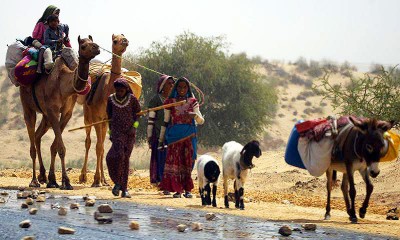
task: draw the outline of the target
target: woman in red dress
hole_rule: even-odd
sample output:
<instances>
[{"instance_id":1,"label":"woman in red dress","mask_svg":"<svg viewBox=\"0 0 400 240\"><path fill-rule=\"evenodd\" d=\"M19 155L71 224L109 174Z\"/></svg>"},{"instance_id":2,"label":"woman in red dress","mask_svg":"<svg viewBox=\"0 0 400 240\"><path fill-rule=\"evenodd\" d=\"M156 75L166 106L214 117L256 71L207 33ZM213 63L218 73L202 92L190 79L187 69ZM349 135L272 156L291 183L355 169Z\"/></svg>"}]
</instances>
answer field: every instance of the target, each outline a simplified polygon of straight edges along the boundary
<instances>
[{"instance_id":1,"label":"woman in red dress","mask_svg":"<svg viewBox=\"0 0 400 240\"><path fill-rule=\"evenodd\" d=\"M197 157L197 151L196 124L204 124L204 119L199 109L199 105L191 90L188 78L180 78L175 84L169 97L165 100L164 104L168 104L178 102L184 100L188 101L184 105L168 108L164 110L164 118L165 126L162 126L159 141L159 147L164 148L164 138L168 145L167 156L162 180L160 184L160 189L172 192L177 192L172 196L179 199L185 190L184 196L188 198L192 197L190 192L193 188L193 181L191 175L194 163Z\"/></svg>"}]
</instances>

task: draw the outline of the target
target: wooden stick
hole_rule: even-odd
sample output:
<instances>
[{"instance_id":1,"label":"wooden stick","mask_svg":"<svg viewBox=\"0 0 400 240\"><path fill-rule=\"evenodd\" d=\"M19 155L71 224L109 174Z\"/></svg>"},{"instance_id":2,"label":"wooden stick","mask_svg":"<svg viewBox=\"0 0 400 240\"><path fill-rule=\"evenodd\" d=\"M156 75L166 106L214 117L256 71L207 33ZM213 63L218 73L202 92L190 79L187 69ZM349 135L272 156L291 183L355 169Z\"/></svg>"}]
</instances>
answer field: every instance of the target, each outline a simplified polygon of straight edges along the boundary
<instances>
[{"instance_id":1,"label":"wooden stick","mask_svg":"<svg viewBox=\"0 0 400 240\"><path fill-rule=\"evenodd\" d=\"M179 140L175 142L167 144L168 145L164 145L164 148L166 148L171 145L174 144L182 142L190 138L192 138L196 136L196 135L197 134L194 133L190 134L190 135ZM159 150L160 150L163 148L161 147L156 148Z\"/></svg>"},{"instance_id":2,"label":"wooden stick","mask_svg":"<svg viewBox=\"0 0 400 240\"><path fill-rule=\"evenodd\" d=\"M135 114L139 116L144 115L151 111L155 111L163 109L170 107L178 106L182 105L186 103L186 100L184 100L177 102L163 105L156 107L147 109ZM105 120L99 121L94 123L83 126L77 128L69 129L68 132L70 132L82 129L103 123L111 121L112 120L107 119Z\"/></svg>"}]
</instances>

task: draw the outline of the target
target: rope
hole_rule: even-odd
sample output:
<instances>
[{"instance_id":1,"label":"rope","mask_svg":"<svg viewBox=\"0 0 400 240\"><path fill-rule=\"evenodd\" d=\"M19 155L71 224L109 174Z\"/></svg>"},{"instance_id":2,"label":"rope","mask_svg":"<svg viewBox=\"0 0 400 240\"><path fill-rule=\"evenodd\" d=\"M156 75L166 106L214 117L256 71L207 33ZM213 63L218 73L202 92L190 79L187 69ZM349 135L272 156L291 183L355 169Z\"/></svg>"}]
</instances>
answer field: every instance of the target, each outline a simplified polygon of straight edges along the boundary
<instances>
[{"instance_id":1,"label":"rope","mask_svg":"<svg viewBox=\"0 0 400 240\"><path fill-rule=\"evenodd\" d=\"M159 75L163 75L163 73L157 71L134 62L130 60L116 54L100 46L99 47L99 48L115 56L128 62L146 70L157 74ZM194 83L190 82L191 86L198 92L199 96L198 103L199 101L199 106L202 106L204 103L205 96L204 94L199 87L197 87ZM107 61L102 65L104 66L106 62L110 61L111 59ZM176 79L175 77L172 78Z\"/></svg>"}]
</instances>

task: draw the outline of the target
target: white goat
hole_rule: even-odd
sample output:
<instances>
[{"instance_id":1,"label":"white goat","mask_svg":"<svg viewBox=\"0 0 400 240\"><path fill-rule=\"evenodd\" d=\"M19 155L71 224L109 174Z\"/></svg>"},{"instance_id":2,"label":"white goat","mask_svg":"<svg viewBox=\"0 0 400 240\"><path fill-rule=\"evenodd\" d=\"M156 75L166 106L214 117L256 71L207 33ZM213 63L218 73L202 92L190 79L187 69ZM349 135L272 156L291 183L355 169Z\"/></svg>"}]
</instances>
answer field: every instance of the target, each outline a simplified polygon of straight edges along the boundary
<instances>
[{"instance_id":1,"label":"white goat","mask_svg":"<svg viewBox=\"0 0 400 240\"><path fill-rule=\"evenodd\" d=\"M211 205L215 208L217 206L216 201L216 196L219 174L220 176L220 169L218 163L212 156L208 155L203 155L197 159L197 163L198 181L200 196L201 194L202 205ZM212 189L213 197L212 204L211 199L210 193L211 189L210 187L210 183L214 184Z\"/></svg>"},{"instance_id":2,"label":"white goat","mask_svg":"<svg viewBox=\"0 0 400 240\"><path fill-rule=\"evenodd\" d=\"M235 179L234 183L235 195L235 207L244 210L244 200L243 202L244 194L244 189L243 187L247 177L248 170L254 167L252 160L253 157L260 157L262 153L261 152L258 141L252 141L248 143L244 146L234 141L231 141L224 144L222 148L223 179L224 192L225 200L224 198L226 208L229 208L228 195L228 179Z\"/></svg>"}]
</instances>

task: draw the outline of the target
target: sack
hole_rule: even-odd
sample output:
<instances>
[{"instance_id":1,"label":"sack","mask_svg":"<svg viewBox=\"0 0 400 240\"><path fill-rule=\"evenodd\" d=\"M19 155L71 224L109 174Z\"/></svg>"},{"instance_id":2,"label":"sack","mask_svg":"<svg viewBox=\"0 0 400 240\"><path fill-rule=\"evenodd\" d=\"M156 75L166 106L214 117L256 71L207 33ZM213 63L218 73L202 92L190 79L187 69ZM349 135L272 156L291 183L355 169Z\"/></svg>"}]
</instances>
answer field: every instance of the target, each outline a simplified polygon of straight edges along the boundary
<instances>
[{"instance_id":1,"label":"sack","mask_svg":"<svg viewBox=\"0 0 400 240\"><path fill-rule=\"evenodd\" d=\"M79 64L78 55L72 48L66 47L64 48L63 48L61 52L61 56L65 61L67 65L70 70L75 70Z\"/></svg>"},{"instance_id":2,"label":"sack","mask_svg":"<svg viewBox=\"0 0 400 240\"><path fill-rule=\"evenodd\" d=\"M287 164L294 166L299 168L306 169L302 161L298 151L298 146L299 134L297 131L295 126L294 126L290 134L286 148L284 157ZM299 121L298 123L302 122L303 121Z\"/></svg>"},{"instance_id":3,"label":"sack","mask_svg":"<svg viewBox=\"0 0 400 240\"><path fill-rule=\"evenodd\" d=\"M393 161L397 159L399 155L400 139L400 135L395 132L391 130L390 130L386 132L384 137L388 140L388 150L385 156L380 159L380 162L384 162Z\"/></svg>"},{"instance_id":4,"label":"sack","mask_svg":"<svg viewBox=\"0 0 400 240\"><path fill-rule=\"evenodd\" d=\"M36 79L38 75L36 71L38 63L35 60L34 61L30 55L26 55L15 67L15 78L17 82L21 85L26 86L30 85Z\"/></svg>"},{"instance_id":5,"label":"sack","mask_svg":"<svg viewBox=\"0 0 400 240\"><path fill-rule=\"evenodd\" d=\"M23 56L23 52L26 48L20 41L16 41L8 46L6 57L5 66L7 70L8 76L11 81L15 86L19 86L19 85L15 77L15 68L18 63L22 60Z\"/></svg>"},{"instance_id":6,"label":"sack","mask_svg":"<svg viewBox=\"0 0 400 240\"><path fill-rule=\"evenodd\" d=\"M301 157L302 161L304 165L311 175L318 177L325 173L329 167L331 163L332 151L334 143L334 140L328 137L323 138L317 142L309 139L305 137L300 137L298 143L298 151Z\"/></svg>"}]
</instances>

